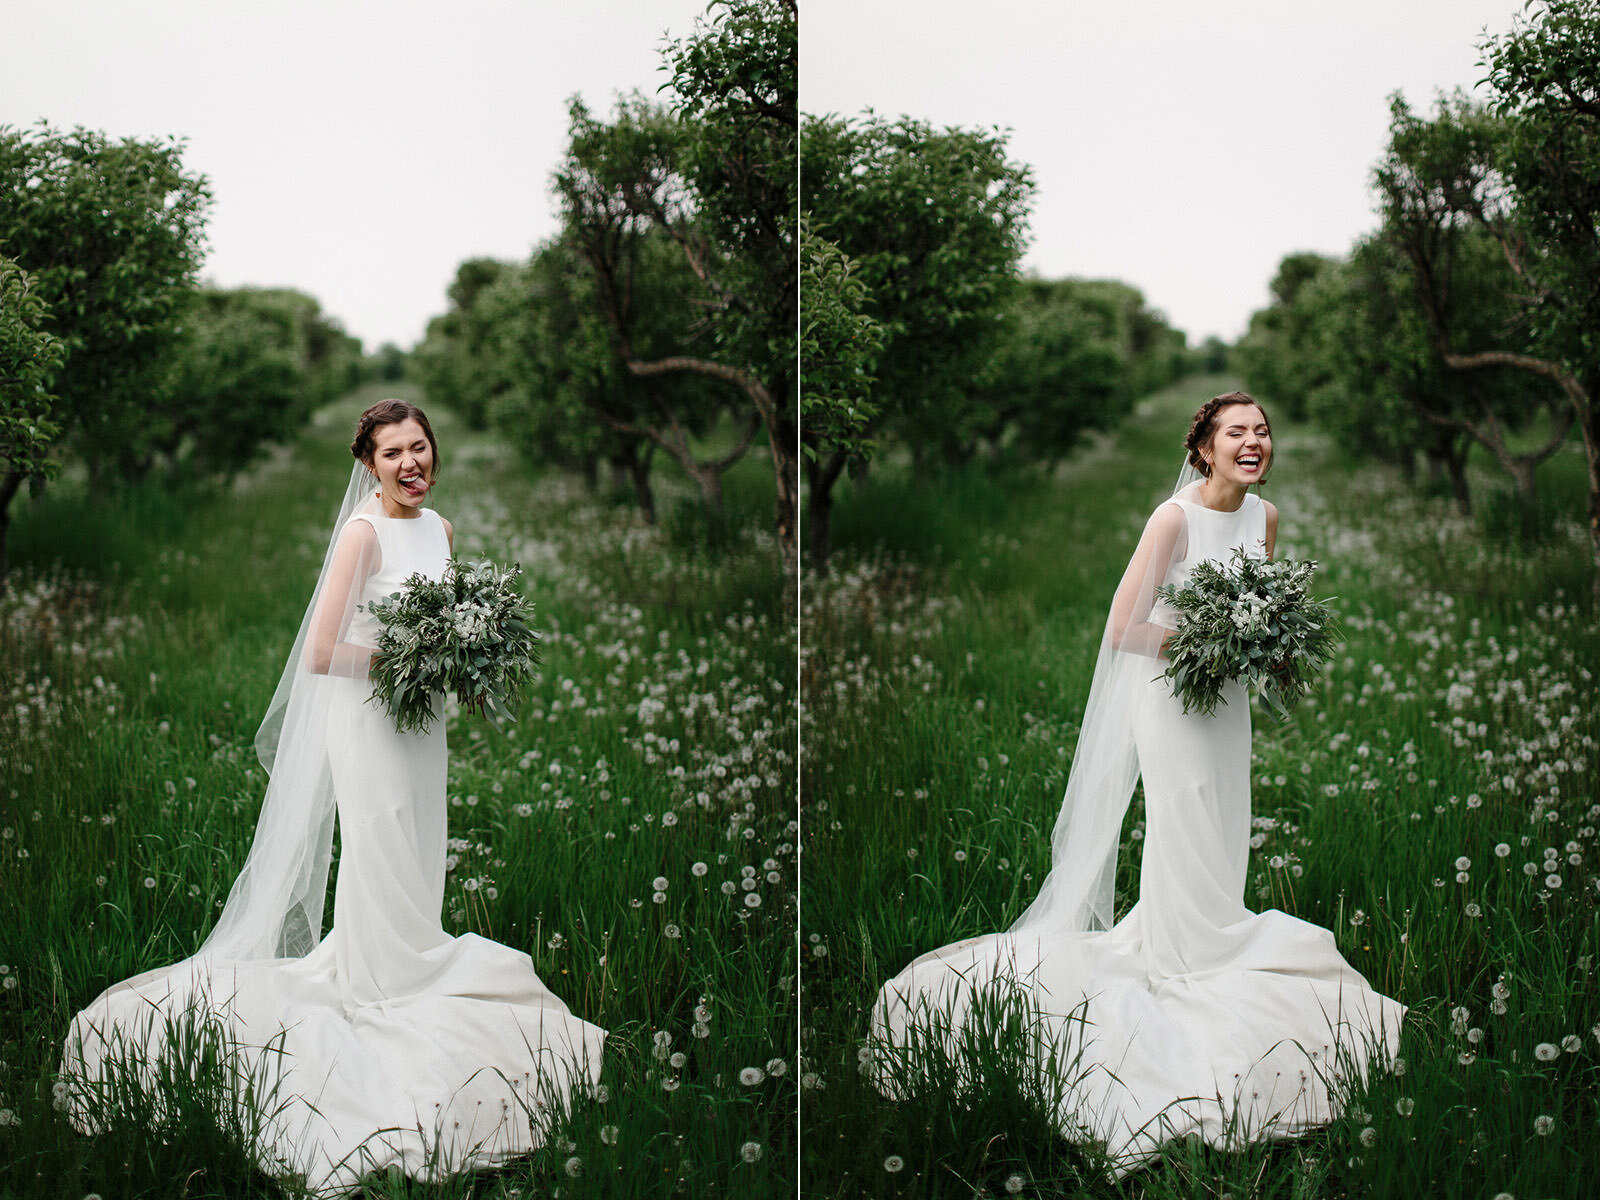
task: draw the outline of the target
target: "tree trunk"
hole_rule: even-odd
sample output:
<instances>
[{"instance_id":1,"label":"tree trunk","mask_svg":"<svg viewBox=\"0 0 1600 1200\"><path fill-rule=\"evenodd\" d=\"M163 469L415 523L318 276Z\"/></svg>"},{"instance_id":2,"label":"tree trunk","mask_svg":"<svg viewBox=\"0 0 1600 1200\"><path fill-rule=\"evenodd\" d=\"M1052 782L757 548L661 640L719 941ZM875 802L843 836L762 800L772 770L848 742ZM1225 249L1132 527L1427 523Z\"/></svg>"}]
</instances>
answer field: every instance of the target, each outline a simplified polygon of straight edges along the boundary
<instances>
[{"instance_id":1,"label":"tree trunk","mask_svg":"<svg viewBox=\"0 0 1600 1200\"><path fill-rule=\"evenodd\" d=\"M1510 456L1503 464L1515 483L1519 500L1526 510L1531 512L1535 506L1537 497L1536 480L1536 460L1527 455Z\"/></svg>"},{"instance_id":2,"label":"tree trunk","mask_svg":"<svg viewBox=\"0 0 1600 1200\"><path fill-rule=\"evenodd\" d=\"M810 477L806 518L808 553L812 567L820 577L828 574L832 546L831 535L832 491L849 456L845 450L837 449L824 461L812 461L808 473Z\"/></svg>"},{"instance_id":3,"label":"tree trunk","mask_svg":"<svg viewBox=\"0 0 1600 1200\"><path fill-rule=\"evenodd\" d=\"M775 392L746 370L709 360L675 356L647 363L624 357L630 372L644 378L679 372L701 374L739 386L753 405L754 417L734 451L711 466L716 470L717 505L720 509L720 474L744 455L757 427L765 427L774 468L776 497L776 530L786 584L786 610L791 617L798 585L797 512L798 474L798 433L787 406L792 389L781 379ZM674 425L669 438L653 430L647 431L654 441L681 463L699 483L704 466L692 465L683 432Z\"/></svg>"},{"instance_id":4,"label":"tree trunk","mask_svg":"<svg viewBox=\"0 0 1600 1200\"><path fill-rule=\"evenodd\" d=\"M23 476L17 472L7 472L0 480L0 590L4 590L9 570L8 538L10 517L9 506L20 486Z\"/></svg>"},{"instance_id":5,"label":"tree trunk","mask_svg":"<svg viewBox=\"0 0 1600 1200\"><path fill-rule=\"evenodd\" d=\"M1591 370L1582 378L1557 363L1510 352L1488 351L1469 355L1444 354L1446 364L1454 369L1464 371L1499 365L1509 366L1543 376L1559 385L1571 403L1569 421L1576 419L1583 437L1589 477L1588 511L1593 566L1592 587L1596 611L1600 614L1600 374ZM1539 461L1555 451L1555 439L1539 455ZM1564 437L1567 427L1563 427L1559 431Z\"/></svg>"},{"instance_id":6,"label":"tree trunk","mask_svg":"<svg viewBox=\"0 0 1600 1200\"><path fill-rule=\"evenodd\" d=\"M1429 446L1424 449L1424 457L1427 468L1427 482L1430 490L1437 485L1446 472L1445 451L1438 446ZM1414 463L1414 456L1406 455L1407 461Z\"/></svg>"},{"instance_id":7,"label":"tree trunk","mask_svg":"<svg viewBox=\"0 0 1600 1200\"><path fill-rule=\"evenodd\" d=\"M722 473L720 469L690 460L680 463L700 489L702 502L708 514L715 516L721 513L723 504Z\"/></svg>"},{"instance_id":8,"label":"tree trunk","mask_svg":"<svg viewBox=\"0 0 1600 1200\"><path fill-rule=\"evenodd\" d=\"M587 490L591 495L598 491L599 470L597 459L593 456L587 456L581 461L581 473Z\"/></svg>"},{"instance_id":9,"label":"tree trunk","mask_svg":"<svg viewBox=\"0 0 1600 1200\"><path fill-rule=\"evenodd\" d=\"M764 414L773 466L776 487L775 502L775 523L785 584L785 617L793 618L797 616L799 578L798 569L798 484L799 480L798 431L784 413Z\"/></svg>"},{"instance_id":10,"label":"tree trunk","mask_svg":"<svg viewBox=\"0 0 1600 1200\"><path fill-rule=\"evenodd\" d=\"M649 525L655 525L657 520L655 503L650 478L650 462L652 455L651 448L646 446L642 453L636 453L628 467L636 499L645 523Z\"/></svg>"},{"instance_id":11,"label":"tree trunk","mask_svg":"<svg viewBox=\"0 0 1600 1200\"><path fill-rule=\"evenodd\" d=\"M1593 590L1596 616L1600 618L1600 405L1591 400L1584 408L1580 425L1585 451L1589 482L1588 514L1593 570ZM1589 381L1590 385L1586 390L1588 396L1593 397L1600 393L1600 377Z\"/></svg>"},{"instance_id":12,"label":"tree trunk","mask_svg":"<svg viewBox=\"0 0 1600 1200\"><path fill-rule=\"evenodd\" d=\"M1459 512L1464 516L1471 516L1472 505L1466 470L1471 444L1470 439L1462 439L1458 442L1448 443L1442 456L1449 478L1453 495Z\"/></svg>"}]
</instances>

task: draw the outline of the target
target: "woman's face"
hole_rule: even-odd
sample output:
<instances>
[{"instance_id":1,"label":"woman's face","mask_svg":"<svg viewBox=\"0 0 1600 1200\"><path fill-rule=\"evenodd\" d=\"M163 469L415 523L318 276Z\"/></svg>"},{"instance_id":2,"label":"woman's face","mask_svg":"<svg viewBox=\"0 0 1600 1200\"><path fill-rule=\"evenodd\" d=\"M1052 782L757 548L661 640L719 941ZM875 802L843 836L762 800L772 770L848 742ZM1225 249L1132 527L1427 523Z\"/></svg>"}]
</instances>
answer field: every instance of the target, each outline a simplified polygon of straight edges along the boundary
<instances>
[{"instance_id":1,"label":"woman's face","mask_svg":"<svg viewBox=\"0 0 1600 1200\"><path fill-rule=\"evenodd\" d=\"M420 423L411 417L401 422L379 426L374 433L374 450L370 467L378 478L383 495L405 506L416 507L422 503L433 483L434 461L432 447Z\"/></svg>"},{"instance_id":2,"label":"woman's face","mask_svg":"<svg viewBox=\"0 0 1600 1200\"><path fill-rule=\"evenodd\" d=\"M1216 426L1207 449L1212 478L1243 486L1260 482L1271 462L1272 446L1270 433L1266 418L1258 406L1251 404L1233 404L1220 409L1216 416Z\"/></svg>"}]
</instances>

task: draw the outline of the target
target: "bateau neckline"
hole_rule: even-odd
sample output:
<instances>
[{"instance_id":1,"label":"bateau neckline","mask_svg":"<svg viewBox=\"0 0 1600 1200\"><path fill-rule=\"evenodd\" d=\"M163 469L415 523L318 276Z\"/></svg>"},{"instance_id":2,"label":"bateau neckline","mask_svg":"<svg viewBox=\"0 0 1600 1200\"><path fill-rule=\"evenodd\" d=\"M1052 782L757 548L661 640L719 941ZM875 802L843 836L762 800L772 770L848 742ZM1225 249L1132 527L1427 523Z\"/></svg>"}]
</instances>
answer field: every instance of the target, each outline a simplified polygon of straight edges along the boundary
<instances>
[{"instance_id":1,"label":"bateau neckline","mask_svg":"<svg viewBox=\"0 0 1600 1200\"><path fill-rule=\"evenodd\" d=\"M431 509L421 509L416 517L394 517L382 512L360 514L375 519L380 519L407 524L424 519L424 514L436 511Z\"/></svg>"},{"instance_id":2,"label":"bateau neckline","mask_svg":"<svg viewBox=\"0 0 1600 1200\"><path fill-rule=\"evenodd\" d=\"M1202 511L1223 515L1236 515L1246 508L1252 498L1259 499L1252 493L1246 493L1237 509L1229 510L1223 510L1212 508L1199 501L1181 496L1173 497L1180 503Z\"/></svg>"}]
</instances>

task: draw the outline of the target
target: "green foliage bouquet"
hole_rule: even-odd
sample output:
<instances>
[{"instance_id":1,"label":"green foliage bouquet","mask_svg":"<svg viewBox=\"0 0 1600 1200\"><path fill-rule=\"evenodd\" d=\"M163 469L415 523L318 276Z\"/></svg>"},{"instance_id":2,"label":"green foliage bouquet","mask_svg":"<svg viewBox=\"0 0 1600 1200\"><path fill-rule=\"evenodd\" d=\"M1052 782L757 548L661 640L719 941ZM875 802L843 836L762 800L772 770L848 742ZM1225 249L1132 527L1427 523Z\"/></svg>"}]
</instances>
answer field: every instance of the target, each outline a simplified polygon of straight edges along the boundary
<instances>
[{"instance_id":1,"label":"green foliage bouquet","mask_svg":"<svg viewBox=\"0 0 1600 1200\"><path fill-rule=\"evenodd\" d=\"M1227 680L1236 679L1255 690L1280 717L1287 717L1291 707L1309 692L1318 673L1329 660L1338 641L1337 622L1332 609L1307 594L1317 563L1285 559L1274 562L1249 556L1241 546L1227 564L1205 561L1198 563L1183 588L1163 584L1156 592L1177 610L1180 624L1166 646L1171 663L1165 673L1186 713L1194 709L1212 716Z\"/></svg>"},{"instance_id":2,"label":"green foliage bouquet","mask_svg":"<svg viewBox=\"0 0 1600 1200\"><path fill-rule=\"evenodd\" d=\"M369 610L382 626L371 665L373 692L370 702L384 706L401 732L428 730L434 719L433 692L454 691L466 709L482 712L498 726L500 718L512 718L506 700L535 677L540 661L539 634L532 626L533 607L519 588L520 566L502 567L485 560L464 565L451 561L437 582L417 572L408 578L399 592L369 604Z\"/></svg>"}]
</instances>

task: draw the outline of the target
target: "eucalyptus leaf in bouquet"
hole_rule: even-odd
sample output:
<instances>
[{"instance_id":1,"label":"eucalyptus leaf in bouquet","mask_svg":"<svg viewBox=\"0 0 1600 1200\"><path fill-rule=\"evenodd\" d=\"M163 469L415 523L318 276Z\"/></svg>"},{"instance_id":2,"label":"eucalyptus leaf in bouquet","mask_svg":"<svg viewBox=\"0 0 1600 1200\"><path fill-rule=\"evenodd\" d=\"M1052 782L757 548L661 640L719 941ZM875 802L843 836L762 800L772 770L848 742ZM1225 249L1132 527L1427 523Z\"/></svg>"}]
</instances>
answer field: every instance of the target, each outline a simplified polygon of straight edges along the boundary
<instances>
[{"instance_id":1,"label":"eucalyptus leaf in bouquet","mask_svg":"<svg viewBox=\"0 0 1600 1200\"><path fill-rule=\"evenodd\" d=\"M1171 662L1165 673L1187 713L1193 709L1212 716L1227 680L1240 680L1282 718L1309 691L1339 642L1336 614L1325 602L1312 599L1308 592L1318 565L1314 561L1254 558L1240 546L1226 565L1206 560L1197 564L1183 588L1163 584L1156 592L1177 610L1180 622L1166 649Z\"/></svg>"},{"instance_id":2,"label":"eucalyptus leaf in bouquet","mask_svg":"<svg viewBox=\"0 0 1600 1200\"><path fill-rule=\"evenodd\" d=\"M372 702L385 708L401 732L428 730L435 718L434 693L454 691L464 708L484 713L497 727L502 719L515 719L508 704L518 691L535 678L540 661L540 635L533 625L533 606L520 589L520 566L503 567L485 560L463 564L452 560L438 581L417 572L406 579L400 591L367 606L381 627L371 666Z\"/></svg>"}]
</instances>

